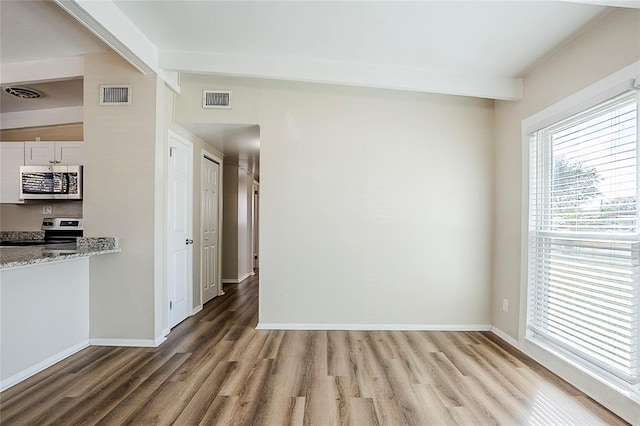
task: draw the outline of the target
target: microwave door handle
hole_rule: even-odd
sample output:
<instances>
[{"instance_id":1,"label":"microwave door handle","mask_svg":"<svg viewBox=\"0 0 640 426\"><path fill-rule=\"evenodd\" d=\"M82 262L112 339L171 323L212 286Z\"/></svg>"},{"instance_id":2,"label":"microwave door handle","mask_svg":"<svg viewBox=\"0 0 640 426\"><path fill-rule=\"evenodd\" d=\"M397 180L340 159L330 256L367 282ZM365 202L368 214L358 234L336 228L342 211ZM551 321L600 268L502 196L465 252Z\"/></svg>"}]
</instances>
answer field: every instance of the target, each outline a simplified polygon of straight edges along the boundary
<instances>
[{"instance_id":1,"label":"microwave door handle","mask_svg":"<svg viewBox=\"0 0 640 426\"><path fill-rule=\"evenodd\" d=\"M69 194L70 186L70 180L69 173L64 172L63 175L65 180L66 188L64 192L65 194Z\"/></svg>"}]
</instances>

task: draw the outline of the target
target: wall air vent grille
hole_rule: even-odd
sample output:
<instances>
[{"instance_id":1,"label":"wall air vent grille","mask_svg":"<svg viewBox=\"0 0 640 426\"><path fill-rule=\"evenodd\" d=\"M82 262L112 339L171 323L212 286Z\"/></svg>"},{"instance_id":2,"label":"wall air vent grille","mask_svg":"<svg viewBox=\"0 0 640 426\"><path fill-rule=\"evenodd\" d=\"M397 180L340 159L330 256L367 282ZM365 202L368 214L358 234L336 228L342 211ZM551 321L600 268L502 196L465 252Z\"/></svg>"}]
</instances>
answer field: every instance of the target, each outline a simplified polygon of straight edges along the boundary
<instances>
[{"instance_id":1,"label":"wall air vent grille","mask_svg":"<svg viewBox=\"0 0 640 426\"><path fill-rule=\"evenodd\" d=\"M208 108L227 109L231 109L231 91L211 90L203 90L203 108L208 109Z\"/></svg>"},{"instance_id":2,"label":"wall air vent grille","mask_svg":"<svg viewBox=\"0 0 640 426\"><path fill-rule=\"evenodd\" d=\"M100 88L100 105L131 105L131 86L125 85L101 85Z\"/></svg>"}]
</instances>

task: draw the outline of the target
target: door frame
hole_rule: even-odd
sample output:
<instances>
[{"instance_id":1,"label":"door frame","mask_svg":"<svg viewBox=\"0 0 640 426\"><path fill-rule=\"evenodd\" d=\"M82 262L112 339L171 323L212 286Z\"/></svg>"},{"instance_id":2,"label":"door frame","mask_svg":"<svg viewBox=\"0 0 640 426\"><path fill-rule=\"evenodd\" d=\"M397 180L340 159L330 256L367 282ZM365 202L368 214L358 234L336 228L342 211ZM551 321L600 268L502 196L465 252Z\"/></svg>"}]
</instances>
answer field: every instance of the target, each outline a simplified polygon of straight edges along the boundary
<instances>
[{"instance_id":1,"label":"door frame","mask_svg":"<svg viewBox=\"0 0 640 426\"><path fill-rule=\"evenodd\" d=\"M207 158L214 161L219 164L218 177L218 230L217 237L218 241L217 260L218 289L217 296L221 296L225 294L223 289L222 274L222 232L223 220L222 216L223 212L223 157L205 148L201 149L200 158L201 164ZM201 165L200 172L200 182L201 188L200 193L200 238L204 232L204 202L204 189L202 184L203 176L203 169ZM199 279L200 305L202 308L203 302L202 288L203 272L203 244L199 237L200 243L200 268Z\"/></svg>"},{"instance_id":2,"label":"door frame","mask_svg":"<svg viewBox=\"0 0 640 426\"><path fill-rule=\"evenodd\" d=\"M166 234L165 259L168 259L170 247L169 213L172 200L170 197L171 193L170 186L172 174L171 169L169 165L170 161L171 141L172 138L189 147L191 152L191 172L189 175L189 185L191 189L190 194L188 194L188 203L191 207L191 215L188 217L191 237L193 240L193 172L194 166L193 143L172 130L168 130L168 136L166 140L165 152L167 168L165 183L166 190L165 217L165 230ZM167 260L165 268L165 308L167 313L165 323L166 330L170 332L170 311L169 306L171 299L169 290L171 275L170 277L169 264ZM189 261L190 268L189 281L187 284L187 294L188 312L185 319L193 314L193 245L191 245L190 263Z\"/></svg>"},{"instance_id":3,"label":"door frame","mask_svg":"<svg viewBox=\"0 0 640 426\"><path fill-rule=\"evenodd\" d=\"M252 231L252 264L253 270L259 269L259 223L260 194L260 184L258 181L254 180L252 188L252 200L253 204L252 213L252 224L253 222Z\"/></svg>"}]
</instances>

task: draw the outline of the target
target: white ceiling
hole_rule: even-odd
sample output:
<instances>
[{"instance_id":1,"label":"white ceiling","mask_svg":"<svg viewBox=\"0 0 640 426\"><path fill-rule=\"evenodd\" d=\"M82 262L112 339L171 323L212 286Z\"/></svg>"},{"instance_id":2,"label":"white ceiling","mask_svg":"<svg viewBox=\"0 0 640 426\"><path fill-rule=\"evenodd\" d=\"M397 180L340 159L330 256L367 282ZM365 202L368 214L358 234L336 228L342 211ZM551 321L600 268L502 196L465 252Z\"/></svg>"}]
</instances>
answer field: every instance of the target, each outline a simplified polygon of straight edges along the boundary
<instances>
[{"instance_id":1,"label":"white ceiling","mask_svg":"<svg viewBox=\"0 0 640 426\"><path fill-rule=\"evenodd\" d=\"M239 166L244 169L252 172L259 181L260 130L258 125L219 124L197 123L178 123L184 128L201 139L208 142L210 146L223 153L233 162L237 161Z\"/></svg>"},{"instance_id":2,"label":"white ceiling","mask_svg":"<svg viewBox=\"0 0 640 426\"><path fill-rule=\"evenodd\" d=\"M308 1L182 1L121 0L111 1L71 0L20 1L1 0L0 5L0 63L6 77L8 66L28 64L44 59L73 58L89 53L108 50L107 44L140 69L157 73L172 87L179 89L175 72L205 73L282 79L474 96L497 99L518 99L522 94L522 78L531 67L613 6L640 8L639 0L515 1L350 1L342 2ZM232 152L230 141L238 129L209 127L196 123L181 123L223 152ZM219 147L216 132L223 132L226 143ZM4 112L21 108L7 104L0 108Z\"/></svg>"},{"instance_id":3,"label":"white ceiling","mask_svg":"<svg viewBox=\"0 0 640 426\"><path fill-rule=\"evenodd\" d=\"M603 10L601 6L549 1L541 2L432 1L428 2L312 2L163 1L116 1L115 5L165 54L171 51L212 52L217 54L279 58L293 58L414 68L464 74L504 77L517 77L535 61Z\"/></svg>"},{"instance_id":4,"label":"white ceiling","mask_svg":"<svg viewBox=\"0 0 640 426\"><path fill-rule=\"evenodd\" d=\"M115 0L114 5L156 47L159 68L169 70L238 75L443 93L501 99L521 98L522 87L519 78L537 61L605 10L604 6L562 1L358 1L339 2L319 1L266 1L258 2L236 1L163 1Z\"/></svg>"},{"instance_id":5,"label":"white ceiling","mask_svg":"<svg viewBox=\"0 0 640 426\"><path fill-rule=\"evenodd\" d=\"M107 46L95 36L79 25L75 19L67 14L51 1L32 0L28 1L2 0L0 4L0 63L5 64L40 60L64 57L69 57L110 50Z\"/></svg>"}]
</instances>

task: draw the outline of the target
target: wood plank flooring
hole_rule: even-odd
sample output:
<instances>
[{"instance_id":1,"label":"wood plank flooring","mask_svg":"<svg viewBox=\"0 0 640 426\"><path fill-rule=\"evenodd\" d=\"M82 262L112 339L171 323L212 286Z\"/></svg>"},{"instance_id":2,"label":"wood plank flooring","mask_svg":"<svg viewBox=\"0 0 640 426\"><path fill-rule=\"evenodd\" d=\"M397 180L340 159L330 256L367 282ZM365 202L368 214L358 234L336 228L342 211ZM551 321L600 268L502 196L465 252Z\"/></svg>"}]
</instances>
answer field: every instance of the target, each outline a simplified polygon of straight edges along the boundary
<instances>
[{"instance_id":1,"label":"wood plank flooring","mask_svg":"<svg viewBox=\"0 0 640 426\"><path fill-rule=\"evenodd\" d=\"M623 421L569 385L487 332L285 331L254 330L257 320L258 277L225 287L227 294L208 303L201 312L178 325L159 348L90 347L0 394L0 424L5 425L92 424L103 425L444 425L524 424L623 425Z\"/></svg>"}]
</instances>

